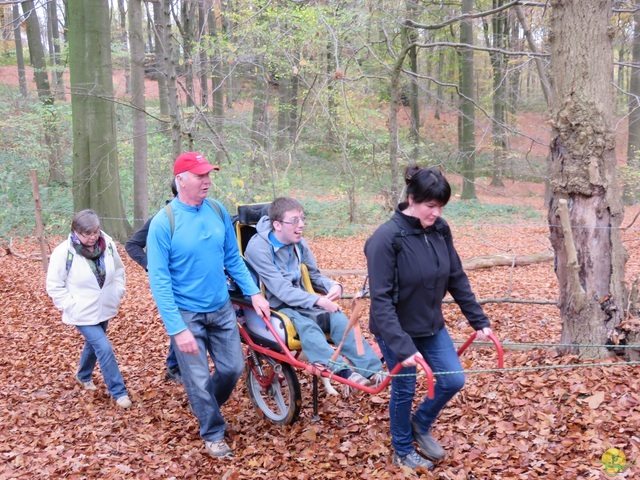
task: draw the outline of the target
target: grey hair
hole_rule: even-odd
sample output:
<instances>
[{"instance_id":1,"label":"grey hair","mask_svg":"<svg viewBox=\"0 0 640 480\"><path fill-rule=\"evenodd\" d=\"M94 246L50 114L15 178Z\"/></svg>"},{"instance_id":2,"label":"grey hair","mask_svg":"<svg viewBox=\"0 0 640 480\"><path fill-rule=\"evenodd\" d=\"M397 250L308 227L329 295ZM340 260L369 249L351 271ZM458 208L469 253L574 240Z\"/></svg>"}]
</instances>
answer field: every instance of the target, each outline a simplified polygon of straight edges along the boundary
<instances>
[{"instance_id":1,"label":"grey hair","mask_svg":"<svg viewBox=\"0 0 640 480\"><path fill-rule=\"evenodd\" d=\"M92 232L101 227L100 219L96 213L91 209L85 209L75 214L72 220L71 226L71 230L77 232L81 234Z\"/></svg>"},{"instance_id":2,"label":"grey hair","mask_svg":"<svg viewBox=\"0 0 640 480\"><path fill-rule=\"evenodd\" d=\"M174 179L176 187L177 194L179 194L181 190L180 181L179 183L179 178L184 180L187 176L193 176L197 175L192 172L188 171L175 175Z\"/></svg>"}]
</instances>

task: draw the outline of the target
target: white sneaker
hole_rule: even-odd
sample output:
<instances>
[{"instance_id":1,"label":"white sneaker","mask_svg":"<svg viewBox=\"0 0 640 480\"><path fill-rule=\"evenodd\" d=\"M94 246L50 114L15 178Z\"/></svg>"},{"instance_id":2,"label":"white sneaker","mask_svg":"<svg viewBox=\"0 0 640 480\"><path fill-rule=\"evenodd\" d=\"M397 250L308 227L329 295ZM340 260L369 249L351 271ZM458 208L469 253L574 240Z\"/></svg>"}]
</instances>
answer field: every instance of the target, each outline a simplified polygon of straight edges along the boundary
<instances>
[{"instance_id":1,"label":"white sneaker","mask_svg":"<svg viewBox=\"0 0 640 480\"><path fill-rule=\"evenodd\" d=\"M233 452L224 439L217 441L205 441L205 448L210 455L215 458L234 457Z\"/></svg>"},{"instance_id":2,"label":"white sneaker","mask_svg":"<svg viewBox=\"0 0 640 480\"><path fill-rule=\"evenodd\" d=\"M132 406L132 402L131 401L127 395L117 398L116 403L122 408L126 409L131 407Z\"/></svg>"},{"instance_id":3,"label":"white sneaker","mask_svg":"<svg viewBox=\"0 0 640 480\"><path fill-rule=\"evenodd\" d=\"M384 372L379 372L370 376L368 379L370 383L370 386L376 388L385 381L388 376L388 373Z\"/></svg>"},{"instance_id":4,"label":"white sneaker","mask_svg":"<svg viewBox=\"0 0 640 480\"><path fill-rule=\"evenodd\" d=\"M371 381L357 372L353 372L348 378L348 380L357 384L364 386L369 386ZM350 396L351 393L360 391L358 388L345 384L343 386L343 395L345 398Z\"/></svg>"},{"instance_id":5,"label":"white sneaker","mask_svg":"<svg viewBox=\"0 0 640 480\"><path fill-rule=\"evenodd\" d=\"M84 390L89 391L93 391L97 390L97 388L91 379L87 382L84 382L79 379L77 374L75 378L78 383L80 383Z\"/></svg>"}]
</instances>

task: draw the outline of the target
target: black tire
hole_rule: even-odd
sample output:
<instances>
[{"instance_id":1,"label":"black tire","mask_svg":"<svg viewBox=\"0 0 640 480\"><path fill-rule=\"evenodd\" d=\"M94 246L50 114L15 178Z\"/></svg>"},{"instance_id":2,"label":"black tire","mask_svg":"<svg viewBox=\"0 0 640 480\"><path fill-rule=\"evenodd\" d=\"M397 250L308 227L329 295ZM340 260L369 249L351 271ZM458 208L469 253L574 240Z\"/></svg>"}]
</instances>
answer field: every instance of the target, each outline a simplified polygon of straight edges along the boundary
<instances>
[{"instance_id":1,"label":"black tire","mask_svg":"<svg viewBox=\"0 0 640 480\"><path fill-rule=\"evenodd\" d=\"M253 405L263 416L276 425L288 425L294 423L299 415L302 401L299 381L294 369L290 364L277 362L277 361L264 355L254 352L255 358L253 354L248 356L246 370L247 375L246 382L249 396ZM266 387L262 387L259 381L259 372L261 368L264 379L270 377L276 368L281 368L280 372L275 374L270 384ZM255 365L253 358L257 359L259 365Z\"/></svg>"}]
</instances>

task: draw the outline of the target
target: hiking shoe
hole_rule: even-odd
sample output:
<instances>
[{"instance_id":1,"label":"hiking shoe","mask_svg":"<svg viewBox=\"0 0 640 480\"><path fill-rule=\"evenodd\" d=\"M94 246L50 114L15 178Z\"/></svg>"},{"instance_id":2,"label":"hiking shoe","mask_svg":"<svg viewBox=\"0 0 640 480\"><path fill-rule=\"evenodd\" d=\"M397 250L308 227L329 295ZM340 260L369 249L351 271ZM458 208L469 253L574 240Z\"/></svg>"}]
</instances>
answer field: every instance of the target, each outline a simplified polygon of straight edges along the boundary
<instances>
[{"instance_id":1,"label":"hiking shoe","mask_svg":"<svg viewBox=\"0 0 640 480\"><path fill-rule=\"evenodd\" d=\"M357 384L364 386L369 386L371 381L357 372L353 372L348 378L348 380ZM351 396L349 395L354 392L361 391L357 387L353 387L344 383L343 388L343 395L345 398Z\"/></svg>"},{"instance_id":2,"label":"hiking shoe","mask_svg":"<svg viewBox=\"0 0 640 480\"><path fill-rule=\"evenodd\" d=\"M132 406L132 402L131 401L127 395L120 397L116 400L117 405L124 409L130 408Z\"/></svg>"},{"instance_id":3,"label":"hiking shoe","mask_svg":"<svg viewBox=\"0 0 640 480\"><path fill-rule=\"evenodd\" d=\"M371 386L375 388L379 387L385 380L387 378L388 374L385 372L377 372L379 373L375 373L368 378L370 385Z\"/></svg>"},{"instance_id":4,"label":"hiking shoe","mask_svg":"<svg viewBox=\"0 0 640 480\"><path fill-rule=\"evenodd\" d=\"M176 382L181 384L183 383L180 371L178 366L176 366L171 368L167 368L165 376L168 379Z\"/></svg>"},{"instance_id":5,"label":"hiking shoe","mask_svg":"<svg viewBox=\"0 0 640 480\"><path fill-rule=\"evenodd\" d=\"M436 441L429 432L421 433L418 431L416 423L412 419L411 423L414 437L422 453L431 460L438 461L445 457L445 451Z\"/></svg>"},{"instance_id":6,"label":"hiking shoe","mask_svg":"<svg viewBox=\"0 0 640 480\"><path fill-rule=\"evenodd\" d=\"M215 458L230 457L234 456L233 452L227 444L224 439L216 441L205 441L205 447L207 451L211 456Z\"/></svg>"},{"instance_id":7,"label":"hiking shoe","mask_svg":"<svg viewBox=\"0 0 640 480\"><path fill-rule=\"evenodd\" d=\"M404 466L416 470L419 468L423 468L428 470L432 470L434 468L434 464L430 461L420 456L415 450L409 454L404 456L400 456L394 453L393 456L393 464L397 466Z\"/></svg>"},{"instance_id":8,"label":"hiking shoe","mask_svg":"<svg viewBox=\"0 0 640 480\"><path fill-rule=\"evenodd\" d=\"M75 380L79 383L80 383L84 390L89 391L94 391L98 389L95 385L92 380L86 381L88 382L84 382L76 375Z\"/></svg>"}]
</instances>

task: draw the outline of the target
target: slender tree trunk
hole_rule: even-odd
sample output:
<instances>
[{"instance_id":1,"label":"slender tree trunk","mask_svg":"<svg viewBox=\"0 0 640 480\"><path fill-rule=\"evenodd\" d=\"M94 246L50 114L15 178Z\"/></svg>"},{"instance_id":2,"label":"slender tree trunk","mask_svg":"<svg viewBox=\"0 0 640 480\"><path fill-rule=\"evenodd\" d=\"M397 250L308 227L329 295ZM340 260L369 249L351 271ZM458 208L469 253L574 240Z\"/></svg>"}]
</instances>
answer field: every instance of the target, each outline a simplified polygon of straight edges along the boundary
<instances>
[{"instance_id":1,"label":"slender tree trunk","mask_svg":"<svg viewBox=\"0 0 640 480\"><path fill-rule=\"evenodd\" d=\"M506 133L505 124L506 120L505 109L506 97L505 78L507 58L504 54L498 51L489 52L493 74L493 94L492 98L493 114L492 124L493 169L491 177L491 186L504 187L503 179L506 166ZM508 25L505 11L501 11L493 16L491 23L491 35L489 35L489 28L487 20L483 18L486 44L495 49L504 50L506 37L508 30ZM493 9L499 8L504 4L504 0L493 0Z\"/></svg>"},{"instance_id":2,"label":"slender tree trunk","mask_svg":"<svg viewBox=\"0 0 640 480\"><path fill-rule=\"evenodd\" d=\"M436 97L434 117L438 121L440 118L443 101L443 87L439 82L436 87ZM437 78L441 79L443 75L444 68L445 52L439 49L438 53L437 72Z\"/></svg>"},{"instance_id":3,"label":"slender tree trunk","mask_svg":"<svg viewBox=\"0 0 640 480\"><path fill-rule=\"evenodd\" d=\"M41 33L38 18L35 14L33 1L21 2L26 21L28 42L31 62L34 70L34 77L40 102L42 103L45 111L43 121L45 143L47 147L49 168L49 183L65 184L65 178L59 142L57 114L54 106L54 98L51 91L46 67L45 52L41 39Z\"/></svg>"},{"instance_id":4,"label":"slender tree trunk","mask_svg":"<svg viewBox=\"0 0 640 480\"><path fill-rule=\"evenodd\" d=\"M230 109L232 107L236 97L236 80L234 70L235 72L235 60L229 59L226 63L226 72L224 84L225 88L226 107ZM223 35L225 36L227 41L232 44L236 41L234 34L235 28L235 24L233 18L235 14L233 0L227 0L226 4L224 4L222 16Z\"/></svg>"},{"instance_id":5,"label":"slender tree trunk","mask_svg":"<svg viewBox=\"0 0 640 480\"><path fill-rule=\"evenodd\" d=\"M420 138L419 130L420 126L420 110L418 90L418 84L414 76L410 80L410 96L409 101L411 114L410 119L411 125L410 129L411 155L411 159L414 164L418 162ZM412 73L417 75L418 71L418 64L417 47L412 45L409 50L408 56L409 60L409 67ZM417 17L416 8L416 3L412 0L406 0L406 7L408 19ZM406 40L408 44L413 44L417 41L417 32L413 29L407 29L407 36Z\"/></svg>"},{"instance_id":6,"label":"slender tree trunk","mask_svg":"<svg viewBox=\"0 0 640 480\"><path fill-rule=\"evenodd\" d=\"M262 151L263 153L267 146L267 139L266 139L268 115L267 104L267 94L268 84L262 71L258 70L255 77L255 90L251 133L251 139L258 154L255 160L263 160ZM258 61L258 65L263 65L262 61Z\"/></svg>"},{"instance_id":7,"label":"slender tree trunk","mask_svg":"<svg viewBox=\"0 0 640 480\"><path fill-rule=\"evenodd\" d=\"M213 55L211 61L212 67L211 86L213 105L212 103L213 115L213 125L220 142L224 142L224 123L225 119L224 100L225 84L223 76L224 62L220 49L220 34L215 9L210 8L207 19L209 31L209 35L213 44ZM220 164L224 159L224 149L221 144L216 152L216 161Z\"/></svg>"},{"instance_id":8,"label":"slender tree trunk","mask_svg":"<svg viewBox=\"0 0 640 480\"><path fill-rule=\"evenodd\" d=\"M118 0L118 8L120 19L120 39L122 44L122 48L126 51L128 51L128 37L126 21L127 15L125 7L125 0ZM124 60L125 88L125 92L130 95L131 92L131 81L129 60L125 55Z\"/></svg>"},{"instance_id":9,"label":"slender tree trunk","mask_svg":"<svg viewBox=\"0 0 640 480\"><path fill-rule=\"evenodd\" d=\"M74 209L77 211L92 207L101 218L105 230L118 241L127 241L132 229L125 218L121 195L118 164L112 64L110 42L110 18L108 4L100 0L68 0L69 24L69 62L72 97L72 115L74 150L73 154L74 174Z\"/></svg>"},{"instance_id":10,"label":"slender tree trunk","mask_svg":"<svg viewBox=\"0 0 640 480\"><path fill-rule=\"evenodd\" d=\"M133 140L134 162L134 228L137 230L142 227L148 216L148 181L147 144L146 103L144 77L144 65L145 55L142 20L142 7L141 0L129 0L128 16L131 58L131 103L133 107Z\"/></svg>"},{"instance_id":11,"label":"slender tree trunk","mask_svg":"<svg viewBox=\"0 0 640 480\"><path fill-rule=\"evenodd\" d=\"M206 26L207 18L206 7L208 3L208 0L204 0L198 3L198 32L197 37L198 39L199 63L197 71L200 85L200 104L204 109L208 109L209 99L209 91L208 78L209 64L205 39L207 38Z\"/></svg>"},{"instance_id":12,"label":"slender tree trunk","mask_svg":"<svg viewBox=\"0 0 640 480\"><path fill-rule=\"evenodd\" d=\"M602 345L616 337L616 330L624 315L627 300L624 285L625 250L621 242L620 232L623 210L616 178L615 133L613 127L613 92L611 81L613 70L613 55L610 31L612 6L610 0L553 0L551 14L551 79L557 100L552 109L552 129L550 171L552 196L548 216L551 242L556 254L556 271L559 287L559 305L562 322L562 344ZM605 348L575 347L566 350L590 357L602 357L608 353Z\"/></svg>"},{"instance_id":13,"label":"slender tree trunk","mask_svg":"<svg viewBox=\"0 0 640 480\"><path fill-rule=\"evenodd\" d=\"M628 100L628 134L627 157L627 166L629 171L640 171L640 68L632 68L630 71L630 82ZM640 0L635 1L636 9L634 16L634 30L632 44L632 64L636 66L640 64L640 8ZM624 188L624 202L630 204L640 200L640 182L636 181L628 181Z\"/></svg>"},{"instance_id":14,"label":"slender tree trunk","mask_svg":"<svg viewBox=\"0 0 640 480\"><path fill-rule=\"evenodd\" d=\"M160 112L163 117L168 116L170 112L168 87L167 86L167 73L165 70L165 32L162 0L153 2L153 16L154 22L155 45L153 66L154 74L158 84Z\"/></svg>"},{"instance_id":15,"label":"slender tree trunk","mask_svg":"<svg viewBox=\"0 0 640 480\"><path fill-rule=\"evenodd\" d=\"M194 61L193 52L195 43L194 36L194 28L195 14L197 6L196 2L192 0L182 0L182 18L181 27L183 59L184 77L185 88L187 92L186 107L193 107L195 98L194 93Z\"/></svg>"},{"instance_id":16,"label":"slender tree trunk","mask_svg":"<svg viewBox=\"0 0 640 480\"><path fill-rule=\"evenodd\" d=\"M475 107L473 102L474 94L474 57L473 50L463 47L460 52L460 89L459 142L459 148L462 161L462 174L463 178L461 200L476 199L475 184ZM473 45L473 24L470 18L461 21L460 28L460 43ZM473 9L474 0L462 0L462 14L470 13Z\"/></svg>"},{"instance_id":17,"label":"slender tree trunk","mask_svg":"<svg viewBox=\"0 0 640 480\"><path fill-rule=\"evenodd\" d=\"M24 98L28 97L26 74L24 59L21 30L22 19L19 10L19 4L13 4L12 8L14 31L14 37L16 48L16 58L18 70L19 86L21 94Z\"/></svg>"},{"instance_id":18,"label":"slender tree trunk","mask_svg":"<svg viewBox=\"0 0 640 480\"><path fill-rule=\"evenodd\" d=\"M162 0L163 26L162 30L163 34L162 42L163 48L163 58L164 72L166 77L169 111L169 115L171 123L171 132L173 159L177 158L182 152L182 132L181 128L182 120L178 99L177 88L177 78L175 60L173 53L173 36L171 28L171 0Z\"/></svg>"}]
</instances>

